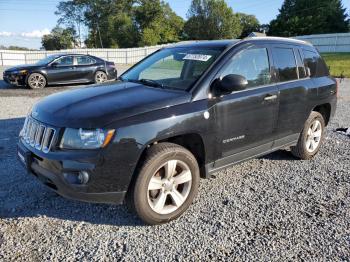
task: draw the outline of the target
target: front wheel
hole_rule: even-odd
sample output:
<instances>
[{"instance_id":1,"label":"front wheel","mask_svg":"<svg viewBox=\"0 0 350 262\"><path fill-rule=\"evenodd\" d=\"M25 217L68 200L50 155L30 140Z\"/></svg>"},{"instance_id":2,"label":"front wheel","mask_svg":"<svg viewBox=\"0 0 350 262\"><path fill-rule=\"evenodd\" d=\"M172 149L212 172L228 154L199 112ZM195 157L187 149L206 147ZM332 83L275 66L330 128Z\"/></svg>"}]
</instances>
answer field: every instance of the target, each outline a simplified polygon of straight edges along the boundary
<instances>
[{"instance_id":1,"label":"front wheel","mask_svg":"<svg viewBox=\"0 0 350 262\"><path fill-rule=\"evenodd\" d=\"M38 73L33 73L29 75L27 81L28 86L32 89L41 89L45 87L47 83L46 80L46 79L42 74Z\"/></svg>"},{"instance_id":2,"label":"front wheel","mask_svg":"<svg viewBox=\"0 0 350 262\"><path fill-rule=\"evenodd\" d=\"M94 81L95 79L95 83L99 84L104 82L107 81L108 77L107 79L107 74L105 72L101 71L97 71L95 74Z\"/></svg>"},{"instance_id":3,"label":"front wheel","mask_svg":"<svg viewBox=\"0 0 350 262\"><path fill-rule=\"evenodd\" d=\"M197 193L199 182L199 170L197 162L194 156L186 149L175 144L167 143L162 143L152 146L148 151L144 162L136 179L132 185L127 197L127 201L129 208L136 212L141 219L148 224L161 224L177 218L185 212L191 204Z\"/></svg>"},{"instance_id":4,"label":"front wheel","mask_svg":"<svg viewBox=\"0 0 350 262\"><path fill-rule=\"evenodd\" d=\"M299 137L297 145L291 148L292 150L292 154L296 157L304 160L308 160L314 157L318 152L324 138L325 128L325 122L323 116L318 112L312 111L309 117L305 123L304 128Z\"/></svg>"}]
</instances>

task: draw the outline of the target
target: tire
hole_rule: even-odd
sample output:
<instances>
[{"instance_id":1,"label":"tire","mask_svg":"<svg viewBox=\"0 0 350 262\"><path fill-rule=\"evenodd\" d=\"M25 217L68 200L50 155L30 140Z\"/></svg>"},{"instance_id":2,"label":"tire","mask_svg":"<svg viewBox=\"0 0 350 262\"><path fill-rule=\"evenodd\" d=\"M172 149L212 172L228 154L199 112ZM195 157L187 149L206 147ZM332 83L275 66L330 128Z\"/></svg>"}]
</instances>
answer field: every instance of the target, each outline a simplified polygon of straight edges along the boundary
<instances>
[{"instance_id":1,"label":"tire","mask_svg":"<svg viewBox=\"0 0 350 262\"><path fill-rule=\"evenodd\" d=\"M141 167L140 168L136 178L132 183L127 196L126 202L130 210L134 212L147 224L153 225L165 223L175 219L181 216L186 211L193 201L198 191L199 181L200 177L199 172L199 168L196 159L191 152L184 148L175 144L169 143L161 143L152 146L148 151Z\"/></svg>"},{"instance_id":2,"label":"tire","mask_svg":"<svg viewBox=\"0 0 350 262\"><path fill-rule=\"evenodd\" d=\"M97 71L95 74L94 79L94 81L96 84L100 84L108 80L107 74L105 72L101 71Z\"/></svg>"},{"instance_id":3,"label":"tire","mask_svg":"<svg viewBox=\"0 0 350 262\"><path fill-rule=\"evenodd\" d=\"M309 117L305 122L303 130L300 135L298 141L297 146L291 147L291 151L294 156L300 159L307 160L311 159L317 154L322 143L324 139L325 129L325 121L323 116L318 112L312 111Z\"/></svg>"},{"instance_id":4,"label":"tire","mask_svg":"<svg viewBox=\"0 0 350 262\"><path fill-rule=\"evenodd\" d=\"M47 84L46 78L41 74L39 73L33 73L29 75L27 79L27 84L29 88L34 89L40 89L44 88Z\"/></svg>"}]
</instances>

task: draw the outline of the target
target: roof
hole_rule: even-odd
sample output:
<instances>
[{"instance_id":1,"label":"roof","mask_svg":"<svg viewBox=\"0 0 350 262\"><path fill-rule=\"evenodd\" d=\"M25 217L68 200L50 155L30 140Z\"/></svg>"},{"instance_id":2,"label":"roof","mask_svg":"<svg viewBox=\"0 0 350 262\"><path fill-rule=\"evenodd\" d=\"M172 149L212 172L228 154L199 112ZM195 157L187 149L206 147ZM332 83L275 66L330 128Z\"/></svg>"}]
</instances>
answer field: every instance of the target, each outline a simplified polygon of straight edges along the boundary
<instances>
[{"instance_id":1,"label":"roof","mask_svg":"<svg viewBox=\"0 0 350 262\"><path fill-rule=\"evenodd\" d=\"M251 42L260 41L264 41L280 43L284 43L289 44L287 43L294 44L304 45L313 46L308 42L296 39L291 38L277 37L249 37L242 40L243 41L253 41Z\"/></svg>"},{"instance_id":2,"label":"roof","mask_svg":"<svg viewBox=\"0 0 350 262\"><path fill-rule=\"evenodd\" d=\"M168 46L171 47L198 47L211 48L209 47L216 48L225 48L233 45L238 43L247 42L265 42L286 43L311 46L311 44L307 42L300 40L290 38L276 37L269 37L263 36L265 37L248 37L241 40L242 39L238 39L216 40L209 40L187 41L181 42Z\"/></svg>"},{"instance_id":3,"label":"roof","mask_svg":"<svg viewBox=\"0 0 350 262\"><path fill-rule=\"evenodd\" d=\"M240 39L227 39L225 40L204 40L190 41L186 41L180 42L170 46L171 47L206 47L221 48L225 48L234 44L240 41Z\"/></svg>"},{"instance_id":4,"label":"roof","mask_svg":"<svg viewBox=\"0 0 350 262\"><path fill-rule=\"evenodd\" d=\"M250 37L257 37L262 36L260 37L264 37L267 35L265 33L257 32L252 32L247 36Z\"/></svg>"}]
</instances>

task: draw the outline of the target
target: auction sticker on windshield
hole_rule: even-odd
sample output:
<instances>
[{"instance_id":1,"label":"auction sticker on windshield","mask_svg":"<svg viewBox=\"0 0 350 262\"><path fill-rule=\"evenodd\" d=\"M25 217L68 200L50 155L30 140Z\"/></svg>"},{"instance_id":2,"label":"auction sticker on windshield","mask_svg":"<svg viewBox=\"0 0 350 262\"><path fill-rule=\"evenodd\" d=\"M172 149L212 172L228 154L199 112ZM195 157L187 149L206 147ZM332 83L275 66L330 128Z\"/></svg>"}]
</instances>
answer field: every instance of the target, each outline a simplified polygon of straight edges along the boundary
<instances>
[{"instance_id":1,"label":"auction sticker on windshield","mask_svg":"<svg viewBox=\"0 0 350 262\"><path fill-rule=\"evenodd\" d=\"M206 62L207 61L212 57L211 55L195 54L188 54L182 59L187 60L191 60L202 61Z\"/></svg>"}]
</instances>

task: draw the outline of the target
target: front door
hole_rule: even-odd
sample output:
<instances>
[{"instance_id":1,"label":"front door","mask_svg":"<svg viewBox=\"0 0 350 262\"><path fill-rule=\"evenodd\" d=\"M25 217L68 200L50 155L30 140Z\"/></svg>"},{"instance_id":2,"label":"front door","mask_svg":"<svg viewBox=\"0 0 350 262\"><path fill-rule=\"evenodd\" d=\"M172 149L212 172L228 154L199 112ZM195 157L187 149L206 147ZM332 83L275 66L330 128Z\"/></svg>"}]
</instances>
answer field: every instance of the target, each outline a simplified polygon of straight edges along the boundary
<instances>
[{"instance_id":1,"label":"front door","mask_svg":"<svg viewBox=\"0 0 350 262\"><path fill-rule=\"evenodd\" d=\"M48 82L51 83L68 83L73 81L76 80L76 75L73 56L64 56L62 57L57 59L47 70Z\"/></svg>"},{"instance_id":2,"label":"front door","mask_svg":"<svg viewBox=\"0 0 350 262\"><path fill-rule=\"evenodd\" d=\"M271 69L270 64L271 56L268 51L268 47L254 45L242 49L234 53L232 57L219 72L218 77L221 78L229 74L235 74L243 76L248 80L248 84L245 90L235 92L217 97L217 103L215 106L216 115L219 152L221 152L221 156L220 160L216 161L214 166L219 167L265 152L271 149L273 142L277 119L279 96L278 90L271 76Z\"/></svg>"}]
</instances>

